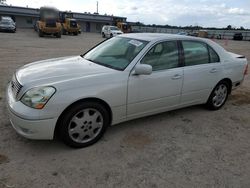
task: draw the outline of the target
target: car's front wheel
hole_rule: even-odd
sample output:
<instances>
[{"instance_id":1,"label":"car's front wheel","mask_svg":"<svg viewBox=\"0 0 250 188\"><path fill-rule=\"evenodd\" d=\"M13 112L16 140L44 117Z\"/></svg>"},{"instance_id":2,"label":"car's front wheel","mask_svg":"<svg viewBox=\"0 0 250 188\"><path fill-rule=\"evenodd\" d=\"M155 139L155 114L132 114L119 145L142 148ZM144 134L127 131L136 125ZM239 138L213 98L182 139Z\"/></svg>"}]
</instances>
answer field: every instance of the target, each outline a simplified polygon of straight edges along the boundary
<instances>
[{"instance_id":1,"label":"car's front wheel","mask_svg":"<svg viewBox=\"0 0 250 188\"><path fill-rule=\"evenodd\" d=\"M38 33L39 37L43 37L44 35L43 30L42 32L39 28Z\"/></svg>"},{"instance_id":2,"label":"car's front wheel","mask_svg":"<svg viewBox=\"0 0 250 188\"><path fill-rule=\"evenodd\" d=\"M61 32L57 32L59 33L55 33L57 34L55 35L57 38L61 38Z\"/></svg>"},{"instance_id":3,"label":"car's front wheel","mask_svg":"<svg viewBox=\"0 0 250 188\"><path fill-rule=\"evenodd\" d=\"M211 93L209 98L207 102L207 107L212 110L217 110L221 108L225 103L228 97L229 93L229 84L225 81L221 81L223 82L218 83Z\"/></svg>"},{"instance_id":4,"label":"car's front wheel","mask_svg":"<svg viewBox=\"0 0 250 188\"><path fill-rule=\"evenodd\" d=\"M108 112L105 107L98 103L94 102L81 102L74 105L64 113L60 122L60 135L64 143L72 147L80 148L82 147L86 147L95 143L102 137L105 131L109 124L110 120Z\"/></svg>"}]
</instances>

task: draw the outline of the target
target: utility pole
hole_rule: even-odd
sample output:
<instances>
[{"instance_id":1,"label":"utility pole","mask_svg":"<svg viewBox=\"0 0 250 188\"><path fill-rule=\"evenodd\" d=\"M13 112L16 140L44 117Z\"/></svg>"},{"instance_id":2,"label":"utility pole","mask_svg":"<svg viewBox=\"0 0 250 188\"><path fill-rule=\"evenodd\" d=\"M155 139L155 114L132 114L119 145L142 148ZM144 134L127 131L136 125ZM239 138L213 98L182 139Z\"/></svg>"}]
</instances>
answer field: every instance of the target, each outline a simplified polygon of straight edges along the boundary
<instances>
[{"instance_id":1,"label":"utility pole","mask_svg":"<svg viewBox=\"0 0 250 188\"><path fill-rule=\"evenodd\" d=\"M98 8L98 0L97 3L97 13L99 13L98 10L99 6Z\"/></svg>"}]
</instances>

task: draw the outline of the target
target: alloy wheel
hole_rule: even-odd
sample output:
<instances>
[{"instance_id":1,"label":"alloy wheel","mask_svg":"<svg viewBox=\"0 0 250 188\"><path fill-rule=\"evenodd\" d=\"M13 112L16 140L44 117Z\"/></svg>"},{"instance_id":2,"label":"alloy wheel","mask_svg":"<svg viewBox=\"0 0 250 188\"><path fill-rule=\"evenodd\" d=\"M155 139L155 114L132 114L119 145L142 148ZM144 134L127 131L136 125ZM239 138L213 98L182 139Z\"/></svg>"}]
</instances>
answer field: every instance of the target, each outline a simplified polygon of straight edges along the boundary
<instances>
[{"instance_id":1,"label":"alloy wheel","mask_svg":"<svg viewBox=\"0 0 250 188\"><path fill-rule=\"evenodd\" d=\"M216 89L214 91L214 97L212 99L213 104L215 107L219 107L223 105L227 97L228 91L228 89L226 85L222 84L221 84L219 85L218 85Z\"/></svg>"},{"instance_id":2,"label":"alloy wheel","mask_svg":"<svg viewBox=\"0 0 250 188\"><path fill-rule=\"evenodd\" d=\"M102 129L102 128L104 124L103 116L102 115L98 110L90 108L85 108L87 109L82 110L74 115L71 120L68 127L68 133L70 137L74 142L81 143L86 143L91 141L96 138Z\"/></svg>"}]
</instances>

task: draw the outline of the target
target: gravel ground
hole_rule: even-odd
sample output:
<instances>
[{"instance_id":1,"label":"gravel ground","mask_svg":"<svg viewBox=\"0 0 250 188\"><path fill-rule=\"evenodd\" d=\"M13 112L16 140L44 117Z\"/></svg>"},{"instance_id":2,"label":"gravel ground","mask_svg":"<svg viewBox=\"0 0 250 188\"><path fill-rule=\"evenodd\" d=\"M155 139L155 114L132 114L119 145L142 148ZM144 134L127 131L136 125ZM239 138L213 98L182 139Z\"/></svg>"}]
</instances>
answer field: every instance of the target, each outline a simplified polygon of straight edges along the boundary
<instances>
[{"instance_id":1,"label":"gravel ground","mask_svg":"<svg viewBox=\"0 0 250 188\"><path fill-rule=\"evenodd\" d=\"M17 34L0 33L0 187L16 188L41 187L61 188L78 187L153 187L187 187L198 188L202 187L249 188L250 182L250 77L247 77L243 86L232 93L227 104L219 111L209 111L200 106L196 106L169 112L124 123L109 128L104 137L96 144L90 147L81 149L72 149L66 146L59 141L34 141L23 138L16 134L8 121L5 104L5 87L16 68L33 61L56 57L80 54L104 39L100 35L87 33L77 36L64 36L60 39L50 37L40 38L31 30L18 30ZM245 55L250 59L250 42L218 41L228 50Z\"/></svg>"}]
</instances>

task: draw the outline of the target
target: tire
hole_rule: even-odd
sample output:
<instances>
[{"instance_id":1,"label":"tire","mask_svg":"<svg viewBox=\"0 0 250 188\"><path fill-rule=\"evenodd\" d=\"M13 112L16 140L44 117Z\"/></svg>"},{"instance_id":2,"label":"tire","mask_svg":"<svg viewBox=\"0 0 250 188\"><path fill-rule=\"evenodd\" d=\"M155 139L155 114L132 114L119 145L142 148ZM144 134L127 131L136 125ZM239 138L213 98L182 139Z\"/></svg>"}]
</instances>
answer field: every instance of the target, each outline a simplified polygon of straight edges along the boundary
<instances>
[{"instance_id":1,"label":"tire","mask_svg":"<svg viewBox=\"0 0 250 188\"><path fill-rule=\"evenodd\" d=\"M62 34L65 35L66 35L66 30L64 29L62 29Z\"/></svg>"},{"instance_id":2,"label":"tire","mask_svg":"<svg viewBox=\"0 0 250 188\"><path fill-rule=\"evenodd\" d=\"M61 38L61 32L58 32L56 35L57 38Z\"/></svg>"},{"instance_id":3,"label":"tire","mask_svg":"<svg viewBox=\"0 0 250 188\"><path fill-rule=\"evenodd\" d=\"M105 34L103 32L102 34L102 38L105 38Z\"/></svg>"},{"instance_id":4,"label":"tire","mask_svg":"<svg viewBox=\"0 0 250 188\"><path fill-rule=\"evenodd\" d=\"M114 37L113 36L112 32L110 35L110 38Z\"/></svg>"},{"instance_id":5,"label":"tire","mask_svg":"<svg viewBox=\"0 0 250 188\"><path fill-rule=\"evenodd\" d=\"M43 32L39 29L38 31L39 37L43 37L44 36Z\"/></svg>"},{"instance_id":6,"label":"tire","mask_svg":"<svg viewBox=\"0 0 250 188\"><path fill-rule=\"evenodd\" d=\"M74 35L77 36L78 34L78 32L74 32Z\"/></svg>"},{"instance_id":7,"label":"tire","mask_svg":"<svg viewBox=\"0 0 250 188\"><path fill-rule=\"evenodd\" d=\"M230 90L230 88L229 83L225 81L220 81L215 87L211 93L208 100L206 104L207 108L211 110L219 110L225 103L227 101Z\"/></svg>"},{"instance_id":8,"label":"tire","mask_svg":"<svg viewBox=\"0 0 250 188\"><path fill-rule=\"evenodd\" d=\"M62 116L59 122L59 133L61 138L65 144L71 147L77 148L81 148L89 146L97 142L103 135L106 129L110 123L110 118L107 109L100 104L96 102L81 102L77 103L68 109Z\"/></svg>"}]
</instances>

